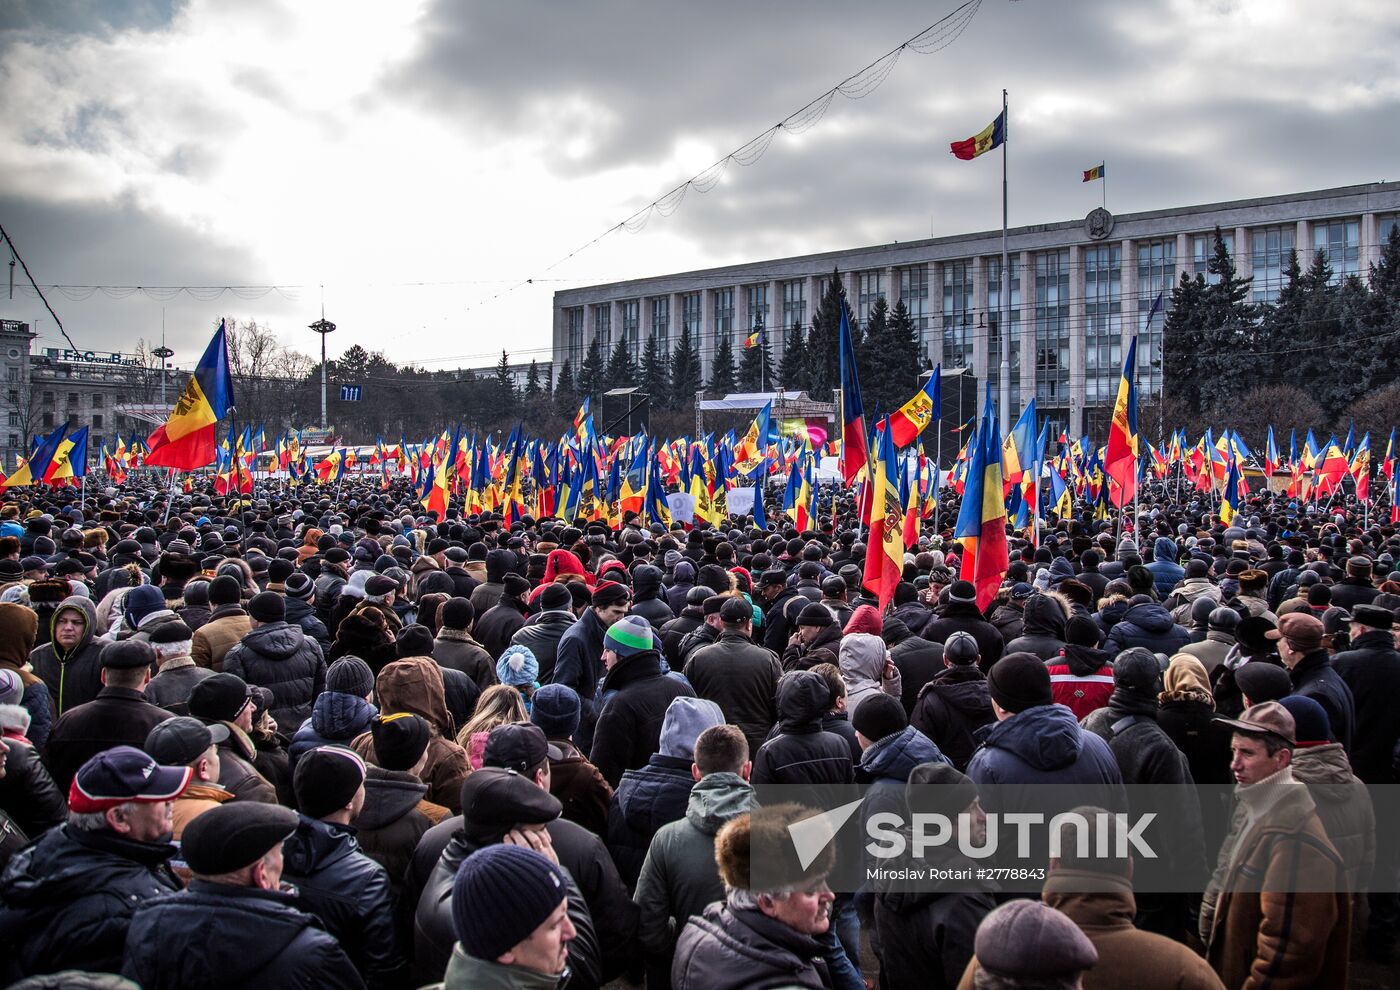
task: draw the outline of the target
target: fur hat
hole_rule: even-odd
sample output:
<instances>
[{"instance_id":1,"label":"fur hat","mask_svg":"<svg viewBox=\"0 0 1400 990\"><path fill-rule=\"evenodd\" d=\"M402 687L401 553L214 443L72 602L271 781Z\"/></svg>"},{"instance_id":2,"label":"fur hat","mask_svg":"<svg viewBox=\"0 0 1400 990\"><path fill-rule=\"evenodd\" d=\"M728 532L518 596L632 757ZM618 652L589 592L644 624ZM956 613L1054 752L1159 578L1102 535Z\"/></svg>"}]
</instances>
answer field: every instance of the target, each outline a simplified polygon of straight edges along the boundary
<instances>
[{"instance_id":1,"label":"fur hat","mask_svg":"<svg viewBox=\"0 0 1400 990\"><path fill-rule=\"evenodd\" d=\"M835 859L834 844L828 843L805 870L801 865L787 826L814 816L814 811L794 802L758 808L739 815L723 826L715 837L715 859L725 888L758 892L771 891L816 880L831 872ZM752 871L755 863L759 865L757 875Z\"/></svg>"}]
</instances>

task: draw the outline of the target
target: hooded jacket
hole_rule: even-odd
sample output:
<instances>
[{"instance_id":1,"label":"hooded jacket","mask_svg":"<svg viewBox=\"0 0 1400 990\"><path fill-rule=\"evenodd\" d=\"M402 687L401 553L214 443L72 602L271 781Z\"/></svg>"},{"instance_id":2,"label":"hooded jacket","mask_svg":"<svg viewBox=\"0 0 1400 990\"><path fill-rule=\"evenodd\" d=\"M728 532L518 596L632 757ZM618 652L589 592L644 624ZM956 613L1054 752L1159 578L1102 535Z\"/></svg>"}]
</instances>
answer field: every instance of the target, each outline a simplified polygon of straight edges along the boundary
<instances>
[{"instance_id":1,"label":"hooded jacket","mask_svg":"<svg viewBox=\"0 0 1400 990\"><path fill-rule=\"evenodd\" d=\"M1083 730L1068 708L1051 704L1028 708L992 725L983 737L981 746L969 762L966 773L976 784L1067 784L1100 785L1113 797L1110 801L1090 800L1084 791L1075 804L1093 804L1113 810L1124 807L1121 773L1109 747L1101 738Z\"/></svg>"},{"instance_id":2,"label":"hooded jacket","mask_svg":"<svg viewBox=\"0 0 1400 990\"><path fill-rule=\"evenodd\" d=\"M975 604L947 601L935 609L935 617L928 622L920 634L929 641L941 644L955 631L966 631L976 639L979 647L979 666L984 672L1003 656L1005 647L1002 635L992 624L984 619Z\"/></svg>"},{"instance_id":3,"label":"hooded jacket","mask_svg":"<svg viewBox=\"0 0 1400 990\"><path fill-rule=\"evenodd\" d=\"M305 635L300 627L283 621L264 623L249 632L238 645L230 649L224 658L224 671L240 677L248 683L266 688L273 694L269 711L280 726L299 725L311 715L313 701L324 689L326 663L319 644Z\"/></svg>"},{"instance_id":4,"label":"hooded jacket","mask_svg":"<svg viewBox=\"0 0 1400 990\"><path fill-rule=\"evenodd\" d=\"M853 782L853 766L849 749L844 738L822 730L821 719L831 706L830 689L821 676L809 670L797 670L784 675L777 688L778 733L764 743L752 757L753 767L751 780L755 784L844 784Z\"/></svg>"},{"instance_id":5,"label":"hooded jacket","mask_svg":"<svg viewBox=\"0 0 1400 990\"><path fill-rule=\"evenodd\" d=\"M440 821L447 816L447 810L426 801L427 786L411 773L368 766L365 784L365 802L354 822L361 851L383 867L388 875L394 903L402 914L403 879L418 841L434 823L424 809L434 810Z\"/></svg>"},{"instance_id":6,"label":"hooded jacket","mask_svg":"<svg viewBox=\"0 0 1400 990\"><path fill-rule=\"evenodd\" d=\"M167 864L177 850L170 843L145 843L129 841L106 829L94 832L75 831L65 824L46 833L38 841L12 858L0 881L0 974L6 984L26 975L64 969L118 972L132 914L143 903L181 887Z\"/></svg>"},{"instance_id":7,"label":"hooded jacket","mask_svg":"<svg viewBox=\"0 0 1400 990\"><path fill-rule=\"evenodd\" d=\"M1185 576L1185 569L1176 562L1179 552L1176 542L1171 538L1163 536L1157 538L1153 544L1154 560L1144 566L1153 576L1154 589L1159 599L1165 599Z\"/></svg>"},{"instance_id":8,"label":"hooded jacket","mask_svg":"<svg viewBox=\"0 0 1400 990\"><path fill-rule=\"evenodd\" d=\"M50 641L30 652L30 661L35 675L44 681L57 715L95 698L102 686L100 656L105 644L98 641L96 635L96 607L90 599L77 595L64 598L50 620ZM53 638L53 630L60 614L69 610L78 612L83 618L84 628L78 643L70 650L64 650Z\"/></svg>"},{"instance_id":9,"label":"hooded jacket","mask_svg":"<svg viewBox=\"0 0 1400 990\"><path fill-rule=\"evenodd\" d=\"M121 972L147 990L223 990L238 987L257 987L261 990L292 990L312 986L334 990L362 990L364 983L341 947L315 917L296 908L291 893L217 883L195 877L186 891L160 897L141 906L133 917Z\"/></svg>"},{"instance_id":10,"label":"hooded jacket","mask_svg":"<svg viewBox=\"0 0 1400 990\"><path fill-rule=\"evenodd\" d=\"M662 596L663 571L652 565L640 565L634 569L632 577L634 598L630 613L645 618L658 632L664 624L675 616L675 612Z\"/></svg>"},{"instance_id":11,"label":"hooded jacket","mask_svg":"<svg viewBox=\"0 0 1400 990\"><path fill-rule=\"evenodd\" d=\"M665 593L666 600L673 613L678 616L682 614L689 591L695 586L696 568L691 561L684 559L677 562L672 572L672 580Z\"/></svg>"},{"instance_id":12,"label":"hooded jacket","mask_svg":"<svg viewBox=\"0 0 1400 990\"><path fill-rule=\"evenodd\" d=\"M1050 677L1053 702L1068 707L1077 719L1083 719L1092 712L1107 705L1113 691L1113 676L1110 656L1106 651L1076 644L1065 644L1061 655L1046 664Z\"/></svg>"},{"instance_id":13,"label":"hooded jacket","mask_svg":"<svg viewBox=\"0 0 1400 990\"><path fill-rule=\"evenodd\" d=\"M900 699L907 715L911 714L919 693L924 686L944 669L942 646L910 633L903 622L892 616L885 620L882 635L889 649L889 655L900 675L902 690Z\"/></svg>"},{"instance_id":14,"label":"hooded jacket","mask_svg":"<svg viewBox=\"0 0 1400 990\"><path fill-rule=\"evenodd\" d=\"M1059 656L1065 644L1065 636L1068 607L1062 600L1052 595L1034 594L1026 602L1023 615L1022 634L1006 644L1005 653L1030 652L1049 663Z\"/></svg>"},{"instance_id":15,"label":"hooded jacket","mask_svg":"<svg viewBox=\"0 0 1400 990\"><path fill-rule=\"evenodd\" d=\"M979 729L995 721L985 677L975 665L956 665L945 668L920 690L909 723L931 740L958 769L964 769L978 745L976 736Z\"/></svg>"},{"instance_id":16,"label":"hooded jacket","mask_svg":"<svg viewBox=\"0 0 1400 990\"><path fill-rule=\"evenodd\" d=\"M879 740L865 750L855 774L856 782L870 785L865 795L860 812L863 823L877 812L892 812L901 815L907 811L904 789L914 768L927 762L950 763L948 759L933 742L912 726L907 726L902 730Z\"/></svg>"},{"instance_id":17,"label":"hooded jacket","mask_svg":"<svg viewBox=\"0 0 1400 990\"><path fill-rule=\"evenodd\" d=\"M597 835L605 835L613 790L600 773L570 741L554 739L549 742L560 751L561 760L550 759L550 791L563 805L562 817L579 825Z\"/></svg>"},{"instance_id":18,"label":"hooded jacket","mask_svg":"<svg viewBox=\"0 0 1400 990\"><path fill-rule=\"evenodd\" d=\"M1148 602L1129 606L1120 621L1112 626L1103 650L1115 656L1124 650L1134 647L1143 647L1154 653L1162 653L1168 656L1174 655L1189 641L1188 631L1173 622L1170 614L1160 603Z\"/></svg>"},{"instance_id":19,"label":"hooded jacket","mask_svg":"<svg viewBox=\"0 0 1400 990\"><path fill-rule=\"evenodd\" d=\"M387 990L400 986L407 973L407 963L396 933L389 876L384 868L359 850L354 827L321 821L302 815L298 829L283 843L284 877L297 887L296 904L319 918L345 950L369 987Z\"/></svg>"},{"instance_id":20,"label":"hooded jacket","mask_svg":"<svg viewBox=\"0 0 1400 990\"><path fill-rule=\"evenodd\" d=\"M567 609L542 611L530 619L510 637L509 645L520 645L530 649L538 663L538 682L543 685L551 682L554 674L559 643L564 634L577 621L572 612Z\"/></svg>"},{"instance_id":21,"label":"hooded jacket","mask_svg":"<svg viewBox=\"0 0 1400 990\"><path fill-rule=\"evenodd\" d=\"M887 650L883 641L879 636L867 633L853 633L843 637L839 659L840 672L847 689L847 710L853 717L864 698L883 692L897 699L902 698L902 678L896 666L893 677L885 678L884 673Z\"/></svg>"},{"instance_id":22,"label":"hooded jacket","mask_svg":"<svg viewBox=\"0 0 1400 990\"><path fill-rule=\"evenodd\" d=\"M821 663L837 664L839 659L839 649L842 636L842 628L834 622L823 629L811 643L797 641L788 645L783 652L781 662L783 671L808 670Z\"/></svg>"},{"instance_id":23,"label":"hooded jacket","mask_svg":"<svg viewBox=\"0 0 1400 990\"><path fill-rule=\"evenodd\" d=\"M1084 990L1104 990L1126 986L1151 990L1223 990L1223 985L1207 963L1187 946L1164 936L1133 927L1137 906L1131 882L1108 874L1056 869L1049 874L1042 893L1043 902L1068 916L1087 936L1098 952L1098 963L1084 975Z\"/></svg>"},{"instance_id":24,"label":"hooded jacket","mask_svg":"<svg viewBox=\"0 0 1400 990\"><path fill-rule=\"evenodd\" d=\"M1342 746L1338 742L1319 745L1300 746L1294 750L1290 765L1293 778L1307 786L1323 828L1345 867L1348 890L1360 891L1368 888L1376 856L1375 815L1370 793L1353 771Z\"/></svg>"},{"instance_id":25,"label":"hooded jacket","mask_svg":"<svg viewBox=\"0 0 1400 990\"><path fill-rule=\"evenodd\" d=\"M0 605L0 667L15 670L24 686L20 704L29 712L30 724L28 736L39 749L44 747L53 724L52 704L46 683L29 669L30 654L33 650L38 626L38 616L29 608L20 604L4 603Z\"/></svg>"},{"instance_id":26,"label":"hooded jacket","mask_svg":"<svg viewBox=\"0 0 1400 990\"><path fill-rule=\"evenodd\" d=\"M656 833L641 869L634 898L640 909L638 939L648 956L647 987L670 985L670 967L677 937L691 915L701 915L708 904L724 899L724 890L715 861L715 836L723 825L755 807L754 789L738 775L727 771L705 775L691 790L684 818L665 825Z\"/></svg>"},{"instance_id":27,"label":"hooded jacket","mask_svg":"<svg viewBox=\"0 0 1400 990\"><path fill-rule=\"evenodd\" d=\"M330 650L333 642L324 623L316 614L314 606L305 600L288 595L285 598L285 621L292 625L298 626L307 637L315 641L322 649L323 653Z\"/></svg>"},{"instance_id":28,"label":"hooded jacket","mask_svg":"<svg viewBox=\"0 0 1400 990\"><path fill-rule=\"evenodd\" d=\"M385 667L375 682L380 711L387 715L407 712L419 715L429 722L431 733L427 749L427 760L419 776L429 787L428 800L460 813L461 783L470 772L470 764L465 751L454 741L455 727L446 705L441 671L431 657L415 657L396 661ZM352 748L368 762L378 765L371 734L366 731L352 742Z\"/></svg>"},{"instance_id":29,"label":"hooded jacket","mask_svg":"<svg viewBox=\"0 0 1400 990\"><path fill-rule=\"evenodd\" d=\"M300 756L314 748L325 745L349 746L361 734L369 731L371 721L378 713L376 707L358 696L336 691L324 691L315 699L310 716L296 729L288 749L289 765L293 771Z\"/></svg>"},{"instance_id":30,"label":"hooded jacket","mask_svg":"<svg viewBox=\"0 0 1400 990\"><path fill-rule=\"evenodd\" d=\"M727 629L722 631L717 642L696 652L685 665L684 674L693 687L695 695L715 702L724 713L727 721L739 727L747 738L751 752L756 754L778 717L775 694L782 671L776 655L772 651L757 645L741 632Z\"/></svg>"}]
</instances>

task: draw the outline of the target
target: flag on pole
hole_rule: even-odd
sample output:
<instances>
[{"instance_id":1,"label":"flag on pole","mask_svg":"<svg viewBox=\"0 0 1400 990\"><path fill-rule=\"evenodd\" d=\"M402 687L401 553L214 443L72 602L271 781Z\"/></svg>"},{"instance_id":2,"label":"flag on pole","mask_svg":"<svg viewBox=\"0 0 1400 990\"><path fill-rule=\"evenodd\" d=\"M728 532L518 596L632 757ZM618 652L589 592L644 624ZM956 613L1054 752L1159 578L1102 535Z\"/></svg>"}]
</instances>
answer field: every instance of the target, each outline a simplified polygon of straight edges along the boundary
<instances>
[{"instance_id":1,"label":"flag on pole","mask_svg":"<svg viewBox=\"0 0 1400 990\"><path fill-rule=\"evenodd\" d=\"M1088 182L1103 179L1106 173L1106 166L1102 161L1099 165L1083 171L1083 177L1082 182Z\"/></svg>"},{"instance_id":2,"label":"flag on pole","mask_svg":"<svg viewBox=\"0 0 1400 990\"><path fill-rule=\"evenodd\" d=\"M4 487L24 487L41 483L60 447L67 429L66 421L58 426L51 434L37 442L30 456L6 481Z\"/></svg>"},{"instance_id":3,"label":"flag on pole","mask_svg":"<svg viewBox=\"0 0 1400 990\"><path fill-rule=\"evenodd\" d=\"M755 348L759 346L763 330L759 329L749 334L745 339L744 348L746 350Z\"/></svg>"},{"instance_id":4,"label":"flag on pole","mask_svg":"<svg viewBox=\"0 0 1400 990\"><path fill-rule=\"evenodd\" d=\"M1235 458L1230 457L1220 511L1220 519L1225 526L1231 526L1238 512L1239 502L1239 483L1240 477L1238 463Z\"/></svg>"},{"instance_id":5,"label":"flag on pole","mask_svg":"<svg viewBox=\"0 0 1400 990\"><path fill-rule=\"evenodd\" d=\"M984 609L990 604L1009 565L1009 552L1005 530L1006 514L1001 473L1001 438L989 381L984 409L968 468L962 503L954 534L961 542L963 550L960 577L973 583L977 591L978 607Z\"/></svg>"},{"instance_id":6,"label":"flag on pole","mask_svg":"<svg viewBox=\"0 0 1400 990\"><path fill-rule=\"evenodd\" d=\"M941 362L924 386L896 412L889 417L893 444L897 449L905 447L914 442L933 420L941 418Z\"/></svg>"},{"instance_id":7,"label":"flag on pole","mask_svg":"<svg viewBox=\"0 0 1400 990\"><path fill-rule=\"evenodd\" d=\"M951 142L950 147L951 153L960 160L970 160L1000 146L1005 141L1005 110L997 115L993 122L977 134L965 140Z\"/></svg>"},{"instance_id":8,"label":"flag on pole","mask_svg":"<svg viewBox=\"0 0 1400 990\"><path fill-rule=\"evenodd\" d=\"M884 429L877 431L876 448L870 463L870 526L862 585L878 598L882 612L891 602L902 573L904 556L903 521L904 507L900 498L896 473L899 469L887 421Z\"/></svg>"},{"instance_id":9,"label":"flag on pole","mask_svg":"<svg viewBox=\"0 0 1400 990\"><path fill-rule=\"evenodd\" d=\"M215 428L235 400L227 353L225 324L221 321L220 327L210 342L165 423L154 431L147 440L148 451L143 459L146 465L188 470L212 463L215 459Z\"/></svg>"},{"instance_id":10,"label":"flag on pole","mask_svg":"<svg viewBox=\"0 0 1400 990\"><path fill-rule=\"evenodd\" d=\"M63 441L44 476L44 483L54 487L69 479L80 479L85 476L88 456L88 426L83 426Z\"/></svg>"},{"instance_id":11,"label":"flag on pole","mask_svg":"<svg viewBox=\"0 0 1400 990\"><path fill-rule=\"evenodd\" d=\"M1136 337L1131 340L1124 363L1109 433L1105 465L1106 474L1117 484L1110 494L1114 505L1120 509L1135 497L1137 483L1138 433L1135 381L1135 359Z\"/></svg>"},{"instance_id":12,"label":"flag on pole","mask_svg":"<svg viewBox=\"0 0 1400 990\"><path fill-rule=\"evenodd\" d=\"M863 406L857 372L854 348L847 307L842 298L841 305L839 338L840 376L842 391L842 436L840 464L845 483L850 486L867 462L867 446L863 418Z\"/></svg>"}]
</instances>

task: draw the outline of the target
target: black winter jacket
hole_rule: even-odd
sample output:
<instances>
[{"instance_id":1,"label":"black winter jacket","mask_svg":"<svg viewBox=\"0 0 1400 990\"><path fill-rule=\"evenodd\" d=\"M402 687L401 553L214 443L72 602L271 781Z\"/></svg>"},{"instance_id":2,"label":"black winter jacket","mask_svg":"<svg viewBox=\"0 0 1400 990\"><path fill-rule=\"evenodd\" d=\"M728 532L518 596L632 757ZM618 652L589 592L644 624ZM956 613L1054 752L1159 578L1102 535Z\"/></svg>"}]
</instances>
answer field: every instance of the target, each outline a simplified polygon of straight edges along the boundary
<instances>
[{"instance_id":1,"label":"black winter jacket","mask_svg":"<svg viewBox=\"0 0 1400 990\"><path fill-rule=\"evenodd\" d=\"M383 867L359 850L354 828L303 817L296 831L283 845L284 877L297 887L296 906L317 916L345 950L370 988L398 988L407 972L407 963L396 933L389 877Z\"/></svg>"},{"instance_id":2,"label":"black winter jacket","mask_svg":"<svg viewBox=\"0 0 1400 990\"><path fill-rule=\"evenodd\" d=\"M223 671L240 677L248 683L269 689L273 697L269 711L280 726L298 726L311 715L313 700L323 691L327 666L320 645L313 639L307 637L300 627L281 620L262 625L252 630L225 655Z\"/></svg>"},{"instance_id":3,"label":"black winter jacket","mask_svg":"<svg viewBox=\"0 0 1400 990\"><path fill-rule=\"evenodd\" d=\"M497 660L511 642L512 636L525 625L525 604L519 600L502 595L495 606L477 617L471 634L493 659Z\"/></svg>"},{"instance_id":4,"label":"black winter jacket","mask_svg":"<svg viewBox=\"0 0 1400 990\"><path fill-rule=\"evenodd\" d=\"M741 632L722 631L716 644L698 651L690 657L684 669L685 676L693 686L695 695L715 702L723 712L727 721L739 727L748 739L751 754L756 752L777 720L776 689L782 671L777 657L771 650L758 646Z\"/></svg>"},{"instance_id":5,"label":"black winter jacket","mask_svg":"<svg viewBox=\"0 0 1400 990\"><path fill-rule=\"evenodd\" d=\"M4 776L0 778L0 808L31 841L65 820L68 809L64 795L60 792L35 750L16 740L0 740L7 753Z\"/></svg>"},{"instance_id":6,"label":"black winter jacket","mask_svg":"<svg viewBox=\"0 0 1400 990\"><path fill-rule=\"evenodd\" d=\"M976 730L995 721L985 676L973 665L947 667L922 688L916 700L910 723L931 740L958 769L963 770L978 745Z\"/></svg>"},{"instance_id":7,"label":"black winter jacket","mask_svg":"<svg viewBox=\"0 0 1400 990\"><path fill-rule=\"evenodd\" d=\"M762 603L764 619L763 646L780 656L786 647L793 628L786 617L786 607L793 599L805 597L791 587L785 587L772 602Z\"/></svg>"},{"instance_id":8,"label":"black winter jacket","mask_svg":"<svg viewBox=\"0 0 1400 990\"><path fill-rule=\"evenodd\" d=\"M1400 740L1400 705L1395 704L1400 697L1400 653L1395 649L1392 633L1382 630L1365 632L1353 640L1348 650L1335 655L1331 664L1352 692L1355 712L1352 747L1349 756L1355 774L1368 785L1392 783L1392 757Z\"/></svg>"},{"instance_id":9,"label":"black winter jacket","mask_svg":"<svg viewBox=\"0 0 1400 990\"><path fill-rule=\"evenodd\" d=\"M816 672L799 670L786 673L778 685L777 702L780 720L777 733L762 745L753 757L752 784L843 784L853 782L853 764L849 748L843 737L822 730L821 720L830 704L830 691L825 681Z\"/></svg>"},{"instance_id":10,"label":"black winter jacket","mask_svg":"<svg viewBox=\"0 0 1400 990\"><path fill-rule=\"evenodd\" d=\"M931 889L917 889L919 884L888 884L895 889L880 889L878 882L874 903L875 927L881 950L881 982L891 990L950 990L958 986L968 962L973 958L976 929L984 917L997 905L989 882L984 890L968 890L957 881L930 884ZM966 871L971 876L977 865L955 849L944 847L933 851L920 866L933 870Z\"/></svg>"},{"instance_id":11,"label":"black winter jacket","mask_svg":"<svg viewBox=\"0 0 1400 990\"><path fill-rule=\"evenodd\" d=\"M1065 642L1066 615L1063 607L1057 599L1044 595L1032 595L1024 607L1021 635L1006 644L1005 653L1030 652L1045 661L1050 661L1059 656Z\"/></svg>"},{"instance_id":12,"label":"black winter jacket","mask_svg":"<svg viewBox=\"0 0 1400 990\"><path fill-rule=\"evenodd\" d=\"M901 674L901 701L907 716L911 714L920 691L944 669L943 647L914 634L898 638L890 635L891 631L907 628L895 618L886 621L884 629L891 659Z\"/></svg>"},{"instance_id":13,"label":"black winter jacket","mask_svg":"<svg viewBox=\"0 0 1400 990\"><path fill-rule=\"evenodd\" d=\"M132 915L142 903L181 888L167 864L177 850L170 843L143 843L126 840L109 831L88 832L72 831L66 824L52 830L12 858L0 880L0 982L7 984L24 976L66 969L118 972Z\"/></svg>"},{"instance_id":14,"label":"black winter jacket","mask_svg":"<svg viewBox=\"0 0 1400 990\"><path fill-rule=\"evenodd\" d=\"M674 617L675 613L662 594L662 570L652 565L638 565L633 574L634 600L629 613L647 619L655 630L660 630L665 623Z\"/></svg>"},{"instance_id":15,"label":"black winter jacket","mask_svg":"<svg viewBox=\"0 0 1400 990\"><path fill-rule=\"evenodd\" d=\"M188 890L158 898L140 907L132 921L121 973L148 990L239 990L248 986L266 990L296 990L313 986L330 990L363 990L365 984L338 942L324 930L315 917L297 909L289 893L231 886L195 878Z\"/></svg>"},{"instance_id":16,"label":"black winter jacket","mask_svg":"<svg viewBox=\"0 0 1400 990\"><path fill-rule=\"evenodd\" d=\"M660 734L667 707L674 698L681 696L695 697L695 691L679 679L662 674L660 654L655 650L647 650L622 659L610 670L602 683L602 692L613 692L601 709L593 734L590 759L612 786L617 787L624 771L645 765L651 755L659 751Z\"/></svg>"},{"instance_id":17,"label":"black winter jacket","mask_svg":"<svg viewBox=\"0 0 1400 990\"><path fill-rule=\"evenodd\" d=\"M577 620L569 610L549 610L538 614L530 619L510 637L510 644L524 646L530 649L539 664L538 683L543 684L552 683L559 642L563 635Z\"/></svg>"},{"instance_id":18,"label":"black winter jacket","mask_svg":"<svg viewBox=\"0 0 1400 990\"><path fill-rule=\"evenodd\" d=\"M652 838L661 827L684 817L693 783L691 760L654 753L645 766L624 772L610 802L606 832L606 846L625 884L631 890L635 885Z\"/></svg>"},{"instance_id":19,"label":"black winter jacket","mask_svg":"<svg viewBox=\"0 0 1400 990\"><path fill-rule=\"evenodd\" d=\"M673 618L662 625L660 632L664 655L669 665L674 669L679 669L683 666L680 653L682 643L687 636L703 624L703 608L699 606L686 606Z\"/></svg>"},{"instance_id":20,"label":"black winter jacket","mask_svg":"<svg viewBox=\"0 0 1400 990\"><path fill-rule=\"evenodd\" d=\"M990 623L983 619L975 604L963 604L950 601L939 606L935 617L924 628L921 634L923 638L942 645L954 631L966 631L977 640L980 655L979 666L985 671L1003 655L1004 641L1000 632Z\"/></svg>"},{"instance_id":21,"label":"black winter jacket","mask_svg":"<svg viewBox=\"0 0 1400 990\"><path fill-rule=\"evenodd\" d=\"M1127 608L1120 621L1114 624L1103 647L1106 652L1114 656L1131 647L1143 647L1154 653L1162 653L1170 657L1189 641L1188 631L1173 621L1171 615L1162 605L1152 602L1133 605Z\"/></svg>"},{"instance_id":22,"label":"black winter jacket","mask_svg":"<svg viewBox=\"0 0 1400 990\"><path fill-rule=\"evenodd\" d=\"M285 599L286 622L299 627L306 636L316 641L324 653L329 651L333 641L324 623L317 615L314 607L305 600L287 595Z\"/></svg>"},{"instance_id":23,"label":"black winter jacket","mask_svg":"<svg viewBox=\"0 0 1400 990\"><path fill-rule=\"evenodd\" d=\"M1327 713L1334 741L1339 742L1350 753L1354 734L1355 716L1354 698L1351 690L1333 666L1333 662L1324 648L1308 653L1289 671L1295 694L1311 697L1321 705Z\"/></svg>"}]
</instances>

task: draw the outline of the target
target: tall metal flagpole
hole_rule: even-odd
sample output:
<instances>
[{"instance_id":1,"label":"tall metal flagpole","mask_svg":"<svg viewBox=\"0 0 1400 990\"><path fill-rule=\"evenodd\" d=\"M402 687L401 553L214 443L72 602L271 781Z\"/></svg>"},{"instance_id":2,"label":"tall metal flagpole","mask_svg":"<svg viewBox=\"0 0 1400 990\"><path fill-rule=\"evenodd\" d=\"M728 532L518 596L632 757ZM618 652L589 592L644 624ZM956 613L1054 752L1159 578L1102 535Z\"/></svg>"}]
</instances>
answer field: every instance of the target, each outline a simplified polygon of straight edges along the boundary
<instances>
[{"instance_id":1,"label":"tall metal flagpole","mask_svg":"<svg viewBox=\"0 0 1400 990\"><path fill-rule=\"evenodd\" d=\"M1003 161L1003 197L1001 272L999 335L1000 339L999 400L1001 417L1009 417L1010 405L1010 364L1009 359L1010 337L1010 283L1008 241L1008 193L1007 160L1008 128L1007 91L1003 88L1002 137Z\"/></svg>"},{"instance_id":2,"label":"tall metal flagpole","mask_svg":"<svg viewBox=\"0 0 1400 990\"><path fill-rule=\"evenodd\" d=\"M942 483L941 470L941 446L942 442L941 409L939 411L934 478L934 499L935 503L934 526L935 535L941 535L939 522L940 518L940 500Z\"/></svg>"}]
</instances>

